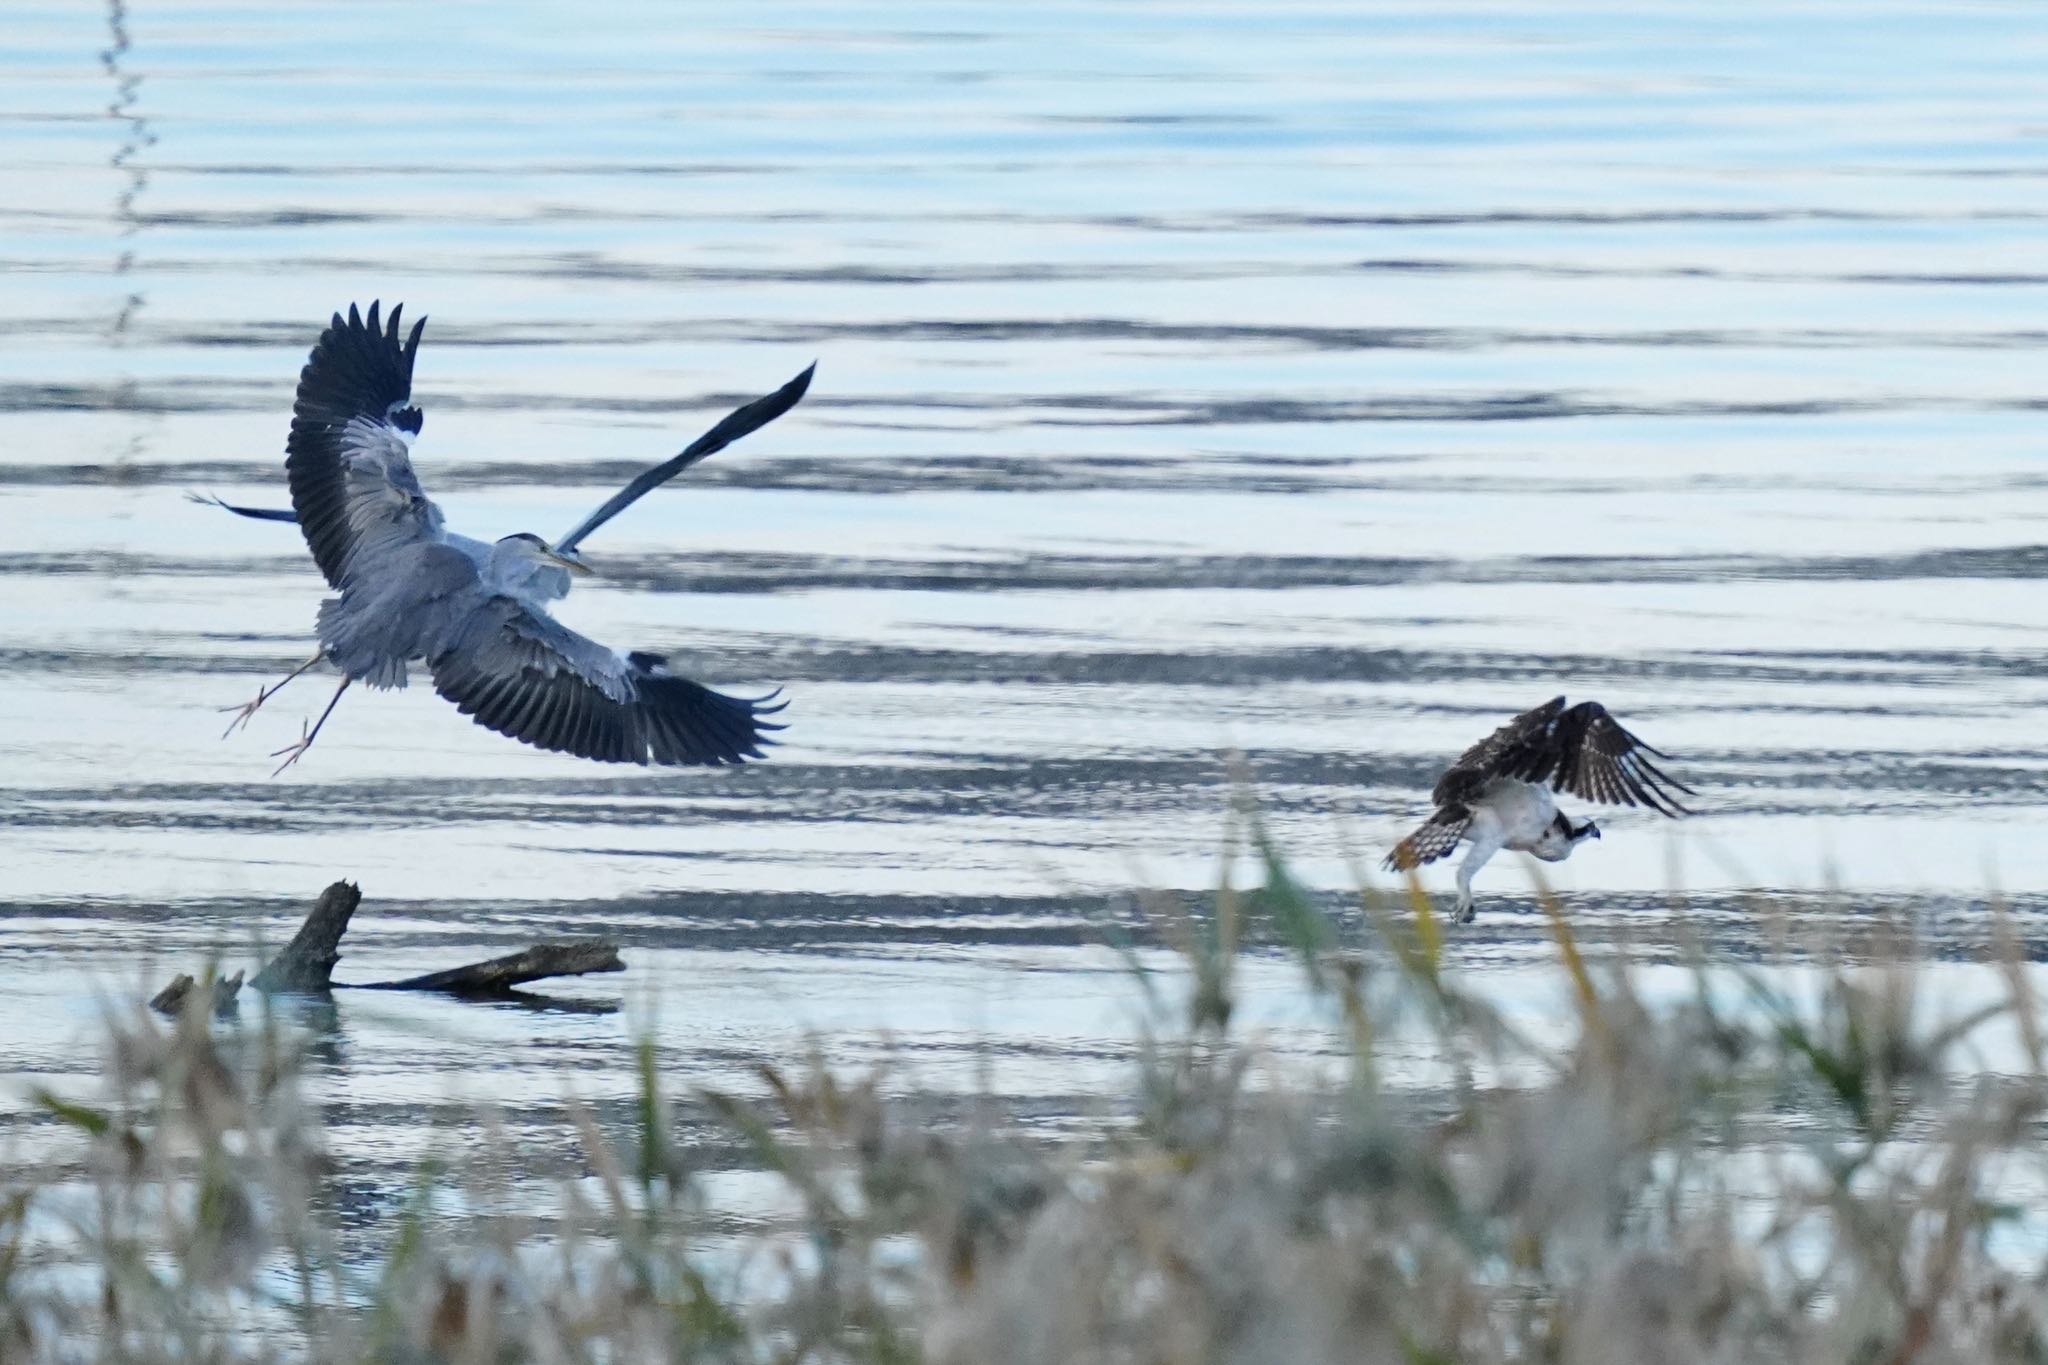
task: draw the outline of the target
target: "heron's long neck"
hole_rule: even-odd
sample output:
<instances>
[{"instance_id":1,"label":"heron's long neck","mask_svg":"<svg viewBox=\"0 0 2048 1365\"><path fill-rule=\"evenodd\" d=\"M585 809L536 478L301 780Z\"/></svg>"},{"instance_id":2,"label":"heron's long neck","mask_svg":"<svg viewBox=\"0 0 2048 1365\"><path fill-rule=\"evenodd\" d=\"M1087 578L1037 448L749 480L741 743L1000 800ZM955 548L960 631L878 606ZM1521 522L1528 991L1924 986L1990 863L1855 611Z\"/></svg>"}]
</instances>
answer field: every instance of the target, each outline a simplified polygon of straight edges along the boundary
<instances>
[{"instance_id":1,"label":"heron's long neck","mask_svg":"<svg viewBox=\"0 0 2048 1365\"><path fill-rule=\"evenodd\" d=\"M482 575L486 586L492 591L525 601L543 603L559 599L567 595L570 587L570 573L560 566L537 558L522 545L501 543L494 547Z\"/></svg>"}]
</instances>

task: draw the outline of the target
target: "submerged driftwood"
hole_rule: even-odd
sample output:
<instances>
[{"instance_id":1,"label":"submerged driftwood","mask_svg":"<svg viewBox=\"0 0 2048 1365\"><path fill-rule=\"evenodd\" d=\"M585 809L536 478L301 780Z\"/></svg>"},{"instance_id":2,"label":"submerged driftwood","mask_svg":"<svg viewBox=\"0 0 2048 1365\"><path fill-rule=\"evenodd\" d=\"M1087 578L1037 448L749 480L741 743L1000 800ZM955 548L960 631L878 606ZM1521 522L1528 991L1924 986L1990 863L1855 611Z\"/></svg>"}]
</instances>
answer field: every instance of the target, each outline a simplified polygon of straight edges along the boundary
<instances>
[{"instance_id":1,"label":"submerged driftwood","mask_svg":"<svg viewBox=\"0 0 2048 1365\"><path fill-rule=\"evenodd\" d=\"M466 966L392 982L374 983L365 989L437 991L467 996L504 994L520 984L553 976L624 971L625 967L614 944L599 939L564 939L544 941L517 953Z\"/></svg>"},{"instance_id":2,"label":"submerged driftwood","mask_svg":"<svg viewBox=\"0 0 2048 1365\"><path fill-rule=\"evenodd\" d=\"M395 981L364 983L336 983L330 978L340 958L339 944L362 897L357 885L339 880L327 887L290 943L247 984L264 993L324 994L336 989L362 989L434 991L471 999L513 995L517 986L544 978L626 970L615 944L591 938L544 940L516 953L447 970ZM191 976L181 974L150 1003L166 1013L178 1013L196 987ZM215 985L215 1011L230 1011L241 980L240 973Z\"/></svg>"},{"instance_id":3,"label":"submerged driftwood","mask_svg":"<svg viewBox=\"0 0 2048 1365\"><path fill-rule=\"evenodd\" d=\"M192 974L180 973L173 981L149 1001L150 1008L173 1015L182 1013L200 988ZM211 986L213 1014L225 1017L237 1012L237 997L243 982L243 973L237 972L230 977L214 980Z\"/></svg>"}]
</instances>

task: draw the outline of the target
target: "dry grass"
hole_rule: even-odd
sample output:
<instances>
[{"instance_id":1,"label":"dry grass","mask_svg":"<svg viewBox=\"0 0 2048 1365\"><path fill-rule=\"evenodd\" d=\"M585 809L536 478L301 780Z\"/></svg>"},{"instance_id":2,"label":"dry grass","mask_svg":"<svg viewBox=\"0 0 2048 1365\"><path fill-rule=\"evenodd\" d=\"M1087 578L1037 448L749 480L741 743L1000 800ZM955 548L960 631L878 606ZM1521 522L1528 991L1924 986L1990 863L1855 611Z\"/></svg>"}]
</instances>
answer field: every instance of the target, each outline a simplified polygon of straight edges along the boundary
<instances>
[{"instance_id":1,"label":"dry grass","mask_svg":"<svg viewBox=\"0 0 2048 1365\"><path fill-rule=\"evenodd\" d=\"M705 1096L801 1211L741 1259L718 1234L646 1049L639 1118L623 1138L573 1110L588 1170L563 1186L544 1237L516 1217L430 1217L437 1197L494 1207L477 1171L422 1171L412 1209L383 1227L374 1264L346 1263L322 1193L327 1170L319 1121L301 1098L292 1040L269 1025L223 1030L197 1009L172 1026L140 1012L113 1025L106 1101L89 1106L44 1100L88 1155L90 1198L11 1188L0 1199L0 1361L583 1361L1280 1362L1968 1362L2048 1360L2042 1317L2048 1219L2005 1192L2044 1190L2042 1041L2024 970L2009 956L2005 998L1941 1023L1910 943L1855 969L1820 967L1818 986L1788 995L1775 975L1701 961L1690 1000L1652 1009L1625 962L1588 963L1557 905L1548 909L1577 1025L1560 1045L1528 1042L1457 976L1427 902L1362 897L1374 942L1344 945L1247 815L1245 842L1261 870L1255 891L1224 890L1202 916L1160 908L1157 926L1186 964L1173 982L1148 981L1156 1022L1131 1080L1131 1125L1087 1158L994 1128L935 1131L894 1111L876 1077L851 1082L815 1060L796 1074L766 1073L768 1102ZM1305 984L1350 1046L1342 1077L1252 1085L1263 1059L1231 1030L1240 936L1253 924L1297 953ZM2018 1041L2018 1073L1984 1074L1967 1044L1994 1016ZM1424 1091L1388 1080L1394 1037L1410 1067L1419 1049L1452 1083ZM521 1155L483 1119L501 1168Z\"/></svg>"}]
</instances>

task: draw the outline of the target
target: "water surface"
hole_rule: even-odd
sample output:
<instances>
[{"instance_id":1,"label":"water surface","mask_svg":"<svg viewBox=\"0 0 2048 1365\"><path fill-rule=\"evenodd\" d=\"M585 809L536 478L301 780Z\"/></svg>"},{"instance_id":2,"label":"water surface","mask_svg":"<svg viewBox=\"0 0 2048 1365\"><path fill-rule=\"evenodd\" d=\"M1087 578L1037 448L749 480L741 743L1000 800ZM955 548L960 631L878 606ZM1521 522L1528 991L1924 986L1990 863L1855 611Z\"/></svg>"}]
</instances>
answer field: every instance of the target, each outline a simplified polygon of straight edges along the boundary
<instances>
[{"instance_id":1,"label":"water surface","mask_svg":"<svg viewBox=\"0 0 2048 1365\"><path fill-rule=\"evenodd\" d=\"M1814 919L1902 911L1947 955L1978 956L1993 885L2040 945L2048 899L2041 442L2048 21L2031 5L1601 5L774 5L679 17L670 7L133 4L17 6L0 64L0 374L0 1066L3 1139L40 1150L26 1083L86 1087L101 1009L201 960L282 939L328 880L354 877L367 892L341 975L358 981L429 969L562 932L616 938L632 973L564 984L543 1009L348 995L315 1020L321 1090L372 1209L459 1105L626 1095L633 1033L652 1030L676 1084L738 1087L820 1030L855 1063L891 1051L935 1100L987 1085L1036 1122L1079 1125L1127 1076L1135 996L1097 926L1117 891L1213 883L1233 748L1245 752L1276 831L1330 901L1414 819L1441 763L1508 715L1560 692L1602 699L1677 760L1702 814L1673 828L1631 811L1555 876L1589 939L1763 951L1751 896L1778 893ZM533 752L470 726L427 690L348 696L308 761L274 780L268 758L326 698L309 678L225 742L218 713L303 658L322 584L294 533L187 504L187 488L275 504L294 376L328 314L375 297L431 315L414 390L428 417L416 464L461 529L553 535L730 406L820 361L803 406L599 532L567 621L609 643L671 650L714 686L789 689L791 726L769 763L742 771L624 771ZM1459 960L1538 1013L1547 941L1518 866L1491 866ZM1254 1019L1291 1050L1324 1048L1285 962L1265 948L1249 966Z\"/></svg>"}]
</instances>

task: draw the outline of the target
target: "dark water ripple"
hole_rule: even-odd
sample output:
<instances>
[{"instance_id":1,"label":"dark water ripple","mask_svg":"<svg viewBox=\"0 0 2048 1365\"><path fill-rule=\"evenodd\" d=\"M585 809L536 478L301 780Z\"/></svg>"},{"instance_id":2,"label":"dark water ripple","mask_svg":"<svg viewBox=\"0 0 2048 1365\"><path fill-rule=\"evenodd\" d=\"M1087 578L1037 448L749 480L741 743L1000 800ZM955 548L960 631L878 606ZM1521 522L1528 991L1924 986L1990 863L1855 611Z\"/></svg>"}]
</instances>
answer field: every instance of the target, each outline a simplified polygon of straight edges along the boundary
<instances>
[{"instance_id":1,"label":"dark water ripple","mask_svg":"<svg viewBox=\"0 0 2048 1365\"><path fill-rule=\"evenodd\" d=\"M823 589L963 592L1173 590L1223 591L1329 587L1395 587L1412 584L1511 585L1841 581L1874 585L1909 580L2034 580L2048 575L2048 544L1929 550L1901 554L1809 557L1706 555L1635 556L1547 555L1485 560L1298 555L1044 555L907 560L839 555L769 554L604 555L601 571L607 587L655 593L798 593ZM77 551L0 556L0 576L217 577L230 567L218 558L175 558ZM282 577L303 576L304 559L288 552L269 559L237 557L232 569Z\"/></svg>"}]
</instances>

